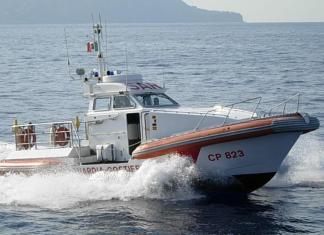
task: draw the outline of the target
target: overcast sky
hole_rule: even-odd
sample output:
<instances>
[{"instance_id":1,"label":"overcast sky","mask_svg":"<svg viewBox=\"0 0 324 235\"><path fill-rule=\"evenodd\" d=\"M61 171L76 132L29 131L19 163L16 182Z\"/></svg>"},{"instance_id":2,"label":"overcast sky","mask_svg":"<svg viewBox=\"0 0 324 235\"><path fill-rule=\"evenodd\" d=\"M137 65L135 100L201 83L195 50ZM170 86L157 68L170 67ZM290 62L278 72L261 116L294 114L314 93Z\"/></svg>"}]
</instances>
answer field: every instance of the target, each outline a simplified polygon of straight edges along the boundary
<instances>
[{"instance_id":1,"label":"overcast sky","mask_svg":"<svg viewBox=\"0 0 324 235\"><path fill-rule=\"evenodd\" d=\"M231 11L238 12L242 14L245 21L250 22L324 22L324 0L184 0L187 4L197 6L201 8L208 9Z\"/></svg>"}]
</instances>

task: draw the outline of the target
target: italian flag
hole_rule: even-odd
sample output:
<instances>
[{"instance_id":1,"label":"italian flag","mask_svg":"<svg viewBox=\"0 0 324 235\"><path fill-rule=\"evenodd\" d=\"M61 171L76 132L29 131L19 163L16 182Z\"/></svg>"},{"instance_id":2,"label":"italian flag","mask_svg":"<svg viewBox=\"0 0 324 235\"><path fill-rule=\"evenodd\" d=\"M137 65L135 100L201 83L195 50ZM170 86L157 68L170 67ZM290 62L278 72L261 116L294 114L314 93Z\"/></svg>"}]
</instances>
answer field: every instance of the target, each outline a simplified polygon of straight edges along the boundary
<instances>
[{"instance_id":1,"label":"italian flag","mask_svg":"<svg viewBox=\"0 0 324 235\"><path fill-rule=\"evenodd\" d=\"M98 52L98 44L95 40L95 42L88 42L87 45L87 52L91 53L93 51Z\"/></svg>"}]
</instances>

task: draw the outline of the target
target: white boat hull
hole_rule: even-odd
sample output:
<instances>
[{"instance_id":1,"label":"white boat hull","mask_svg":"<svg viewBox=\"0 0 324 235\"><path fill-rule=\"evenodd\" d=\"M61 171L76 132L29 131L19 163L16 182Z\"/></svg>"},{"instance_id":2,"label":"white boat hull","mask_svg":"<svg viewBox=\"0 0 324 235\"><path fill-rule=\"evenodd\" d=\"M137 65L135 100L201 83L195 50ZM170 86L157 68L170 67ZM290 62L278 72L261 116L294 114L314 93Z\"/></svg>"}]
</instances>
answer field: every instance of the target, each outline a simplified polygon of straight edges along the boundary
<instances>
[{"instance_id":1,"label":"white boat hull","mask_svg":"<svg viewBox=\"0 0 324 235\"><path fill-rule=\"evenodd\" d=\"M281 164L294 144L297 140L301 133L292 132L294 133L283 133L264 136L254 138L207 146L202 148L200 152L196 163L202 177L209 180L209 182L220 182L220 178L234 177L237 182L231 182L237 184L244 191L249 192L261 187L269 181L275 174L278 170ZM226 179L224 183L227 184Z\"/></svg>"},{"instance_id":2,"label":"white boat hull","mask_svg":"<svg viewBox=\"0 0 324 235\"><path fill-rule=\"evenodd\" d=\"M181 156L183 157L190 158L195 165L198 173L193 185L199 190L206 192L229 191L237 191L250 192L261 187L269 181L275 174L286 156L301 133L292 132L294 133L282 133L223 143L206 146L201 148L197 157L193 156ZM41 159L33 159L22 161L8 161L0 167L1 174L12 173L20 173L29 174L49 172L73 171L85 174L93 174L99 172L108 172L124 170L124 171L133 172L137 171L146 160L138 160L132 159L128 162L124 163L102 163L79 165L72 165L70 160L70 166L66 165L66 162L64 158L49 159L51 160ZM157 161L161 161L175 155L164 155L153 158Z\"/></svg>"},{"instance_id":3,"label":"white boat hull","mask_svg":"<svg viewBox=\"0 0 324 235\"><path fill-rule=\"evenodd\" d=\"M279 134L276 134L231 142L206 146L201 149L196 163L198 167L208 174L233 175L248 174L259 173L276 172L281 163L288 153L300 135L302 133L283 133Z\"/></svg>"},{"instance_id":4,"label":"white boat hull","mask_svg":"<svg viewBox=\"0 0 324 235\"><path fill-rule=\"evenodd\" d=\"M221 190L230 190L250 192L261 187L269 181L278 170L282 162L301 134L317 129L319 125L317 118L311 118L310 121L305 121L302 116L298 114L251 121L182 134L146 143L138 147L133 153L133 157L127 162L85 162L74 156L77 152L70 149L67 156L52 155L51 157L22 159L20 155L17 159L7 159L0 162L0 173L22 173L31 174L36 172L61 171L75 171L86 174L91 174L102 171L118 171L122 170L132 172L138 170L144 161L161 160L177 155L190 159L197 169L197 175L194 184L197 188L206 192L213 192ZM88 156L88 158L96 159L96 156Z\"/></svg>"}]
</instances>

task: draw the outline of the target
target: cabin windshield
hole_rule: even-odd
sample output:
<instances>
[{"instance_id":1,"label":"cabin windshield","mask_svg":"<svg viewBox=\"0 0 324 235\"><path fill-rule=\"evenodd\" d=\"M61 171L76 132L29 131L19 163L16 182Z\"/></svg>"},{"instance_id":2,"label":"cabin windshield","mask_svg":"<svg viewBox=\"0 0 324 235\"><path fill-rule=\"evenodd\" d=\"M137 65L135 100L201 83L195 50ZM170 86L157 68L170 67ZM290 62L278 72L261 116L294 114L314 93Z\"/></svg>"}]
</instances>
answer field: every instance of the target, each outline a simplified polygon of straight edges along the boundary
<instances>
[{"instance_id":1,"label":"cabin windshield","mask_svg":"<svg viewBox=\"0 0 324 235\"><path fill-rule=\"evenodd\" d=\"M162 93L146 93L144 94L135 94L134 96L137 101L144 107L172 107L180 105L175 101L166 95Z\"/></svg>"}]
</instances>

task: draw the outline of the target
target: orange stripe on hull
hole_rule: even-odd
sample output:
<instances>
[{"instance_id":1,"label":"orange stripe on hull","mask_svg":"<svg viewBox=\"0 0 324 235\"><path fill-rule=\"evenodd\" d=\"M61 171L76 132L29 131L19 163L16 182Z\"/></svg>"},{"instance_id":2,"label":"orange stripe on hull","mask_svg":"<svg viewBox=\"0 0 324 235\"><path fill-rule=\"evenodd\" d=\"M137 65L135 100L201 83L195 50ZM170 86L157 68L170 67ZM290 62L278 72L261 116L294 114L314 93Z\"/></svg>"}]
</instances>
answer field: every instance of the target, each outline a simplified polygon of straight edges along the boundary
<instances>
[{"instance_id":1,"label":"orange stripe on hull","mask_svg":"<svg viewBox=\"0 0 324 235\"><path fill-rule=\"evenodd\" d=\"M169 137L156 141L151 142L143 145L139 147L137 151L140 151L147 148L152 148L161 146L169 144L173 142L180 142L193 139L196 139L212 135L221 134L231 132L233 132L245 129L261 127L265 126L270 125L272 124L272 120L255 120L255 121L243 123L235 124L228 126L221 127L205 130L192 132L190 133L186 133L181 135Z\"/></svg>"},{"instance_id":2,"label":"orange stripe on hull","mask_svg":"<svg viewBox=\"0 0 324 235\"><path fill-rule=\"evenodd\" d=\"M294 119L300 119L302 118L298 113L293 115L281 116L249 121L243 123L239 123L205 130L191 132L165 138L147 143L140 146L133 152L133 159L147 159L157 157L163 155L170 154L174 154L187 155L192 157L194 161L196 161L201 147L208 146L208 145L221 143L268 135L273 133L271 126L274 121ZM261 128L264 127L270 127L265 130L254 130L248 133L243 133L229 136L219 137L215 136L215 138L210 140L197 142L198 143L188 143L191 141L199 141L200 138L205 138L209 136L224 134L229 133L233 133L245 130L256 128ZM163 148L165 145L165 149L158 149L154 151L155 148ZM167 145L173 145L168 148Z\"/></svg>"},{"instance_id":3,"label":"orange stripe on hull","mask_svg":"<svg viewBox=\"0 0 324 235\"><path fill-rule=\"evenodd\" d=\"M199 153L200 149L201 148L205 146L227 142L239 140L256 137L272 134L272 130L268 129L270 130L265 130L251 133L233 136L224 137L220 138L216 138L212 140L204 141L196 143L190 144L183 144L178 146L149 153L140 154L133 159L136 159L141 160L153 158L164 155L168 154L172 154L189 155L187 156L192 157L195 162L197 158ZM147 146L147 149L151 148ZM196 154L190 154L192 153L198 153ZM162 143L161 146L163 145Z\"/></svg>"}]
</instances>

